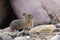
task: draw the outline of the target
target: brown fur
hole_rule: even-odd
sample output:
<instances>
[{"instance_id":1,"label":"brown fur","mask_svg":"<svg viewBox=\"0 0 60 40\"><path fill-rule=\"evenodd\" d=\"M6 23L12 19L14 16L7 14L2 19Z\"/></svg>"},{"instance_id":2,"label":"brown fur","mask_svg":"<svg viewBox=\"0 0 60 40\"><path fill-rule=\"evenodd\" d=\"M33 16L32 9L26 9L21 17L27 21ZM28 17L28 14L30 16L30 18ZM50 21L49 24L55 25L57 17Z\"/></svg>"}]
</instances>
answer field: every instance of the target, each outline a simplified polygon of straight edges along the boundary
<instances>
[{"instance_id":1,"label":"brown fur","mask_svg":"<svg viewBox=\"0 0 60 40\"><path fill-rule=\"evenodd\" d=\"M33 16L30 14L26 15L24 15L26 16L22 19L13 20L10 25L10 26L12 30L19 29L29 29L33 27Z\"/></svg>"}]
</instances>

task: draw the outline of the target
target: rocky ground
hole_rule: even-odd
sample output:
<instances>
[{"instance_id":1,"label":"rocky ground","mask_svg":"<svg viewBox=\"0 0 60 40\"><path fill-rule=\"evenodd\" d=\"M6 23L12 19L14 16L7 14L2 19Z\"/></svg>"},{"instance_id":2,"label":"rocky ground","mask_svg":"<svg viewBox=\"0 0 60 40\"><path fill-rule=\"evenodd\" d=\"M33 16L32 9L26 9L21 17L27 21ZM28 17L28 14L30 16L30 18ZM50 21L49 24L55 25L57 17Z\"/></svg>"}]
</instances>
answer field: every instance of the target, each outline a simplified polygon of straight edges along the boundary
<instances>
[{"instance_id":1,"label":"rocky ground","mask_svg":"<svg viewBox=\"0 0 60 40\"><path fill-rule=\"evenodd\" d=\"M22 31L16 30L12 32L10 27L4 29L0 29L0 40L60 40L60 28L57 28L57 26L60 27L60 22L59 24L53 25L52 24L48 25L41 25L34 27L27 32L25 31L27 30L20 30Z\"/></svg>"}]
</instances>

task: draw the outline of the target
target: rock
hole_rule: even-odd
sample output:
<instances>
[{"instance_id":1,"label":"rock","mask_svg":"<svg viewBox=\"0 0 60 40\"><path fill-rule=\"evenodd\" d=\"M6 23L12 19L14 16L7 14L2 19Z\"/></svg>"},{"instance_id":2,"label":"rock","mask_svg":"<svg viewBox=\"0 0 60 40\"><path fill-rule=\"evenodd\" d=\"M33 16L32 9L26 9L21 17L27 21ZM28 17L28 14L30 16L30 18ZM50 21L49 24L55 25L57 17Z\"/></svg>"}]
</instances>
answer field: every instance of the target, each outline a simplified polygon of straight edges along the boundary
<instances>
[{"instance_id":1,"label":"rock","mask_svg":"<svg viewBox=\"0 0 60 40\"><path fill-rule=\"evenodd\" d=\"M39 38L33 38L33 40L42 40Z\"/></svg>"},{"instance_id":2,"label":"rock","mask_svg":"<svg viewBox=\"0 0 60 40\"><path fill-rule=\"evenodd\" d=\"M34 19L34 26L39 25L37 24L41 24L50 23L51 19L50 18L46 12L42 7L40 2L38 1L40 0L27 0L29 1L25 0L17 0L19 1L15 0L12 0L11 2L12 8L13 8L15 12L19 19L20 18L24 18L23 13L27 13L27 14L31 13L33 15Z\"/></svg>"},{"instance_id":3,"label":"rock","mask_svg":"<svg viewBox=\"0 0 60 40\"><path fill-rule=\"evenodd\" d=\"M7 36L3 36L4 40L13 40L10 36L6 35Z\"/></svg>"},{"instance_id":4,"label":"rock","mask_svg":"<svg viewBox=\"0 0 60 40\"><path fill-rule=\"evenodd\" d=\"M0 33L3 33L3 29L0 29Z\"/></svg>"},{"instance_id":5,"label":"rock","mask_svg":"<svg viewBox=\"0 0 60 40\"><path fill-rule=\"evenodd\" d=\"M58 19L59 18L60 20L60 7L57 3L52 0L40 0L41 3L43 8L45 9L47 13L53 15L53 17Z\"/></svg>"},{"instance_id":6,"label":"rock","mask_svg":"<svg viewBox=\"0 0 60 40\"><path fill-rule=\"evenodd\" d=\"M0 33L0 39L3 40L14 40L10 37L12 36L9 36L3 33Z\"/></svg>"},{"instance_id":7,"label":"rock","mask_svg":"<svg viewBox=\"0 0 60 40\"><path fill-rule=\"evenodd\" d=\"M54 36L49 40L60 40L60 35L56 35Z\"/></svg>"},{"instance_id":8,"label":"rock","mask_svg":"<svg viewBox=\"0 0 60 40\"><path fill-rule=\"evenodd\" d=\"M60 7L60 0L52 0L58 4L56 5L59 5Z\"/></svg>"},{"instance_id":9,"label":"rock","mask_svg":"<svg viewBox=\"0 0 60 40\"><path fill-rule=\"evenodd\" d=\"M16 31L14 31L11 35L12 37L16 37L19 32L17 29Z\"/></svg>"},{"instance_id":10,"label":"rock","mask_svg":"<svg viewBox=\"0 0 60 40\"><path fill-rule=\"evenodd\" d=\"M29 31L30 36L36 37L37 36L44 40L46 40L46 36L50 36L48 35L53 34L53 31L57 28L53 25L39 25L41 26L37 26L33 28Z\"/></svg>"},{"instance_id":11,"label":"rock","mask_svg":"<svg viewBox=\"0 0 60 40\"><path fill-rule=\"evenodd\" d=\"M59 28L60 28L60 23L56 24L56 27Z\"/></svg>"},{"instance_id":12,"label":"rock","mask_svg":"<svg viewBox=\"0 0 60 40\"><path fill-rule=\"evenodd\" d=\"M12 37L13 38L17 37L17 36L19 32L17 29L16 31L12 32L5 32L7 31L3 32L3 33Z\"/></svg>"},{"instance_id":13,"label":"rock","mask_svg":"<svg viewBox=\"0 0 60 40\"><path fill-rule=\"evenodd\" d=\"M31 36L27 36L23 37L17 37L13 40L33 40L29 37Z\"/></svg>"},{"instance_id":14,"label":"rock","mask_svg":"<svg viewBox=\"0 0 60 40\"><path fill-rule=\"evenodd\" d=\"M50 35L45 37L47 38L46 39L48 40L52 38L54 36Z\"/></svg>"},{"instance_id":15,"label":"rock","mask_svg":"<svg viewBox=\"0 0 60 40\"><path fill-rule=\"evenodd\" d=\"M27 35L28 33L27 32L29 31L25 30L20 31L18 30L14 30L12 33L11 28L12 27L8 27L2 30L4 31L2 33L6 34L12 37L13 38L20 36L24 36L24 34Z\"/></svg>"},{"instance_id":16,"label":"rock","mask_svg":"<svg viewBox=\"0 0 60 40\"><path fill-rule=\"evenodd\" d=\"M19 31L21 32L17 33L17 37L22 36L26 36L25 33L25 31ZM26 31L26 33L27 33L27 32Z\"/></svg>"},{"instance_id":17,"label":"rock","mask_svg":"<svg viewBox=\"0 0 60 40\"><path fill-rule=\"evenodd\" d=\"M12 32L11 29L11 27L6 27L8 28L4 28L3 31L4 32Z\"/></svg>"},{"instance_id":18,"label":"rock","mask_svg":"<svg viewBox=\"0 0 60 40\"><path fill-rule=\"evenodd\" d=\"M29 33L40 32L52 32L57 28L53 25L39 25L41 26L37 26L33 28L29 31Z\"/></svg>"},{"instance_id":19,"label":"rock","mask_svg":"<svg viewBox=\"0 0 60 40\"><path fill-rule=\"evenodd\" d=\"M12 32L10 27L6 27L8 28L3 29L3 32L1 32L12 37L13 38L14 38L18 35L19 31L17 30L15 30Z\"/></svg>"},{"instance_id":20,"label":"rock","mask_svg":"<svg viewBox=\"0 0 60 40\"><path fill-rule=\"evenodd\" d=\"M6 34L10 35L14 32L12 32L10 27L6 27L8 28L3 29L3 33Z\"/></svg>"}]
</instances>

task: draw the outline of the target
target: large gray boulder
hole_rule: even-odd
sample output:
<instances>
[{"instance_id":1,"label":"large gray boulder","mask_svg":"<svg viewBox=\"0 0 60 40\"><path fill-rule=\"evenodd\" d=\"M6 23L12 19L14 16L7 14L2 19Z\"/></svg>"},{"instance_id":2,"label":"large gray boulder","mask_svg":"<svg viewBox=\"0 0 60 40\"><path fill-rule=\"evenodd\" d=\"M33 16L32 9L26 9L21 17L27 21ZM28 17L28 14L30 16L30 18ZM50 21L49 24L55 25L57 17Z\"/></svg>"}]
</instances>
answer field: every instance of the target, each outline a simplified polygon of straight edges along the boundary
<instances>
[{"instance_id":1,"label":"large gray boulder","mask_svg":"<svg viewBox=\"0 0 60 40\"><path fill-rule=\"evenodd\" d=\"M48 16L46 12L42 7L40 2L38 1L40 0L11 0L11 4L13 9L14 9L15 12L18 17L19 18L23 18L23 13L27 13L27 14L31 13L33 15L34 19L34 24L35 26L39 24L43 24L51 22L50 21L50 17Z\"/></svg>"},{"instance_id":2,"label":"large gray boulder","mask_svg":"<svg viewBox=\"0 0 60 40\"><path fill-rule=\"evenodd\" d=\"M60 6L60 0L52 0L55 2Z\"/></svg>"},{"instance_id":3,"label":"large gray boulder","mask_svg":"<svg viewBox=\"0 0 60 40\"><path fill-rule=\"evenodd\" d=\"M60 6L53 0L40 0L41 3L43 8L45 9L48 14L51 14L55 17L53 18L58 18L59 17L60 19Z\"/></svg>"}]
</instances>

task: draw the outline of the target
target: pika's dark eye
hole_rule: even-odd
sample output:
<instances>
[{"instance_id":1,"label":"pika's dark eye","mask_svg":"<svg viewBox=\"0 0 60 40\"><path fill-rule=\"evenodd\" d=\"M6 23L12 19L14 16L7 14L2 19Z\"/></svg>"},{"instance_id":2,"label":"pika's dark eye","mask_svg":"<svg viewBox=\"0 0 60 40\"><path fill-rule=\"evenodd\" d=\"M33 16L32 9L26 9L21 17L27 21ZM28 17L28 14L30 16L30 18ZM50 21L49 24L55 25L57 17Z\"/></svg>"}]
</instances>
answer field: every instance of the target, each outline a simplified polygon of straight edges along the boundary
<instances>
[{"instance_id":1,"label":"pika's dark eye","mask_svg":"<svg viewBox=\"0 0 60 40\"><path fill-rule=\"evenodd\" d=\"M24 17L26 13L23 13L23 15Z\"/></svg>"}]
</instances>

